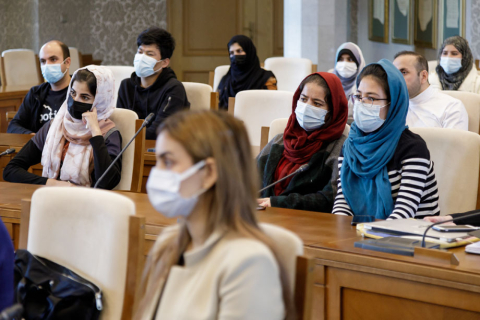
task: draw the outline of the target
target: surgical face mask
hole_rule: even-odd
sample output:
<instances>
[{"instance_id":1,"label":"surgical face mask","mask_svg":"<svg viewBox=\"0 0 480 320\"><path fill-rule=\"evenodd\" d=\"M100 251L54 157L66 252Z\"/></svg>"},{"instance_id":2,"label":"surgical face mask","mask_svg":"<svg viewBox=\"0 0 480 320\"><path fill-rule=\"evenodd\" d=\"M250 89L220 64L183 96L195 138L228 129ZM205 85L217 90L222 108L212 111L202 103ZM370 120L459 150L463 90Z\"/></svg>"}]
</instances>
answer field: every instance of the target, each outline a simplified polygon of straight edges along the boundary
<instances>
[{"instance_id":1,"label":"surgical face mask","mask_svg":"<svg viewBox=\"0 0 480 320\"><path fill-rule=\"evenodd\" d=\"M317 130L323 126L325 122L325 117L328 112L329 111L309 105L301 101L297 101L297 106L295 110L296 118L298 123L304 130L309 131Z\"/></svg>"},{"instance_id":2,"label":"surgical face mask","mask_svg":"<svg viewBox=\"0 0 480 320\"><path fill-rule=\"evenodd\" d=\"M179 173L167 170L161 170L155 167L151 170L146 187L149 199L154 208L168 218L179 217L181 216L188 217L197 203L199 195L201 195L206 190L201 190L194 195L188 198L183 198L180 193L181 183L193 175L199 170L205 166L205 161L202 160L183 172Z\"/></svg>"},{"instance_id":3,"label":"surgical face mask","mask_svg":"<svg viewBox=\"0 0 480 320\"><path fill-rule=\"evenodd\" d=\"M247 56L245 55L234 55L230 57L231 63L232 64L236 64L237 66L241 66L245 64Z\"/></svg>"},{"instance_id":4,"label":"surgical face mask","mask_svg":"<svg viewBox=\"0 0 480 320\"><path fill-rule=\"evenodd\" d=\"M441 57L440 64L441 66L447 74L452 74L458 72L462 66L462 59L460 58L455 58Z\"/></svg>"},{"instance_id":5,"label":"surgical face mask","mask_svg":"<svg viewBox=\"0 0 480 320\"><path fill-rule=\"evenodd\" d=\"M155 60L155 59L144 54L137 53L135 56L134 61L134 66L136 74L139 77L147 77L152 75L162 69L161 66L159 70L154 70L155 64L164 60Z\"/></svg>"},{"instance_id":6,"label":"surgical face mask","mask_svg":"<svg viewBox=\"0 0 480 320\"><path fill-rule=\"evenodd\" d=\"M68 69L63 72L61 70L61 65L64 63L65 59L62 63L58 64L46 64L41 66L41 68L42 74L46 81L51 84L54 84L61 80L64 76Z\"/></svg>"},{"instance_id":7,"label":"surgical face mask","mask_svg":"<svg viewBox=\"0 0 480 320\"><path fill-rule=\"evenodd\" d=\"M354 121L359 129L366 133L369 133L374 131L381 127L386 120L380 118L379 114L381 109L387 105L382 106L378 105L370 105L368 106L364 105L362 101L354 101Z\"/></svg>"},{"instance_id":8,"label":"surgical face mask","mask_svg":"<svg viewBox=\"0 0 480 320\"><path fill-rule=\"evenodd\" d=\"M337 62L335 67L339 75L344 78L349 78L353 76L357 72L358 68L355 62L340 61L338 62Z\"/></svg>"},{"instance_id":9,"label":"surgical face mask","mask_svg":"<svg viewBox=\"0 0 480 320\"><path fill-rule=\"evenodd\" d=\"M70 94L68 97L67 105L67 109L69 113L74 119L81 120L82 118L82 114L91 110L92 108L92 104L83 103L78 101L74 100Z\"/></svg>"}]
</instances>

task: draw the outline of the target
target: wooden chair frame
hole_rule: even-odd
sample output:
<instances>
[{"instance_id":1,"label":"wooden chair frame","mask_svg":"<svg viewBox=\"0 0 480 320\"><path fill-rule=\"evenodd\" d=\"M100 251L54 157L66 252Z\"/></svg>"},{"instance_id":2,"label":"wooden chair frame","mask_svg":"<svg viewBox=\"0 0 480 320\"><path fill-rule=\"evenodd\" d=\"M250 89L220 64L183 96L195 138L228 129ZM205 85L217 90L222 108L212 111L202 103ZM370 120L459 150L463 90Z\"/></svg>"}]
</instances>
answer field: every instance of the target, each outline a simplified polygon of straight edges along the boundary
<instances>
[{"instance_id":1,"label":"wooden chair frame","mask_svg":"<svg viewBox=\"0 0 480 320\"><path fill-rule=\"evenodd\" d=\"M314 259L308 257L302 256L297 256L296 267L294 295L294 301L295 307L297 314L297 319L304 320L310 320L312 316L312 304L314 281L314 272L315 264Z\"/></svg>"},{"instance_id":2,"label":"wooden chair frame","mask_svg":"<svg viewBox=\"0 0 480 320\"><path fill-rule=\"evenodd\" d=\"M131 187L130 192L141 192L143 172L144 168L144 157L145 147L146 131L142 130L135 139L135 146L133 167ZM145 120L137 119L135 123L135 132L139 130Z\"/></svg>"}]
</instances>

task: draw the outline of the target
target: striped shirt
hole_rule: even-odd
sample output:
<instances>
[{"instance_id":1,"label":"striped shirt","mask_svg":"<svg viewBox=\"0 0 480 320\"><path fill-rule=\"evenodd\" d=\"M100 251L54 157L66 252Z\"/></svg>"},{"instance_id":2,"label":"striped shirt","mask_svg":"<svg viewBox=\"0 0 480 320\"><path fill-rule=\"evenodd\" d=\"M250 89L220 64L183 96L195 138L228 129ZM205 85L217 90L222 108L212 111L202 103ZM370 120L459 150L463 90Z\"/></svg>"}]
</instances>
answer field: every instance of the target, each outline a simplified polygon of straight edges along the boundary
<instances>
[{"instance_id":1,"label":"striped shirt","mask_svg":"<svg viewBox=\"0 0 480 320\"><path fill-rule=\"evenodd\" d=\"M387 165L388 174L391 187L391 192L394 204L394 209L387 219L412 218L420 218L431 215L440 215L440 210L438 204L439 197L437 184L434 171L434 165L430 158L428 150L425 143L421 137L413 133L407 129L402 136L393 157ZM354 216L354 215L344 196L342 188L341 173L340 173L344 158L342 149L338 163L339 177L337 181L338 190L332 213L342 215Z\"/></svg>"}]
</instances>

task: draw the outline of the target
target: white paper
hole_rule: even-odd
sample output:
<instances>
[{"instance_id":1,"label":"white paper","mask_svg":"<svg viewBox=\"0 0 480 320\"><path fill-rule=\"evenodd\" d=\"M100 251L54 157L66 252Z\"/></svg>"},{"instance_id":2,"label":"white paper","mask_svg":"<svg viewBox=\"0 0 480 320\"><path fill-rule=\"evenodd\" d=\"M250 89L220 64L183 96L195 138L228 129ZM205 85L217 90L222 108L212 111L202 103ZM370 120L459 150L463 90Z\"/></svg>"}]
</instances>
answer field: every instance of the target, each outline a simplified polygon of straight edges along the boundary
<instances>
[{"instance_id":1,"label":"white paper","mask_svg":"<svg viewBox=\"0 0 480 320\"><path fill-rule=\"evenodd\" d=\"M384 0L374 0L373 3L373 17L374 19L378 19L382 24L385 24L385 13Z\"/></svg>"},{"instance_id":2,"label":"white paper","mask_svg":"<svg viewBox=\"0 0 480 320\"><path fill-rule=\"evenodd\" d=\"M433 17L433 4L432 0L418 0L419 2L419 10L418 14L420 26L421 31L425 31L429 22L432 21Z\"/></svg>"},{"instance_id":3,"label":"white paper","mask_svg":"<svg viewBox=\"0 0 480 320\"><path fill-rule=\"evenodd\" d=\"M459 13L460 15L459 8L459 4L458 0L445 0L446 2L446 17L445 26L448 28L459 28Z\"/></svg>"},{"instance_id":4,"label":"white paper","mask_svg":"<svg viewBox=\"0 0 480 320\"><path fill-rule=\"evenodd\" d=\"M401 13L402 15L406 17L408 13L409 5L409 0L396 0L396 2L398 9Z\"/></svg>"}]
</instances>

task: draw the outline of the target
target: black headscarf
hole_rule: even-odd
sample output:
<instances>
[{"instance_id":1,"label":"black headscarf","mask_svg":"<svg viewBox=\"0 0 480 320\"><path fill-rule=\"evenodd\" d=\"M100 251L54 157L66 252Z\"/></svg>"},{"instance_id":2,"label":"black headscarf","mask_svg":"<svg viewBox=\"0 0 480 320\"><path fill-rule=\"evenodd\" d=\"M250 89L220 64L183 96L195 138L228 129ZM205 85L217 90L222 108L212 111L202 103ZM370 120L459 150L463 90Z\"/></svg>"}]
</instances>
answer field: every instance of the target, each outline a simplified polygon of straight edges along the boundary
<instances>
[{"instance_id":1,"label":"black headscarf","mask_svg":"<svg viewBox=\"0 0 480 320\"><path fill-rule=\"evenodd\" d=\"M442 86L442 90L458 90L461 85L466 77L467 77L473 66L473 56L470 48L467 41L463 38L459 36L454 36L446 39L443 43L440 49L438 57L438 63L436 69L440 82ZM462 66L456 73L448 74L443 69L440 64L440 60L444 49L447 45L453 45L462 55Z\"/></svg>"},{"instance_id":2,"label":"black headscarf","mask_svg":"<svg viewBox=\"0 0 480 320\"><path fill-rule=\"evenodd\" d=\"M228 72L222 79L218 87L218 91L220 92L219 101L220 108L228 108L228 97L235 97L239 91L254 89L265 89L265 84L270 77L274 77L274 74L270 71L265 70L260 67L260 63L256 51L256 49L251 39L243 35L235 35L229 42L227 48L228 52L231 45L235 43L238 43L246 53L246 59L245 63L239 66L232 62Z\"/></svg>"}]
</instances>

